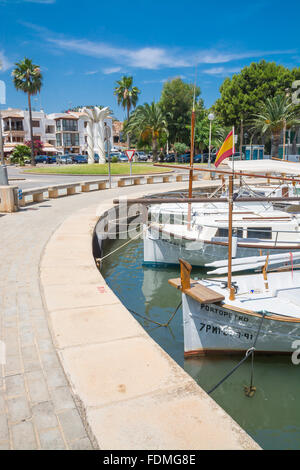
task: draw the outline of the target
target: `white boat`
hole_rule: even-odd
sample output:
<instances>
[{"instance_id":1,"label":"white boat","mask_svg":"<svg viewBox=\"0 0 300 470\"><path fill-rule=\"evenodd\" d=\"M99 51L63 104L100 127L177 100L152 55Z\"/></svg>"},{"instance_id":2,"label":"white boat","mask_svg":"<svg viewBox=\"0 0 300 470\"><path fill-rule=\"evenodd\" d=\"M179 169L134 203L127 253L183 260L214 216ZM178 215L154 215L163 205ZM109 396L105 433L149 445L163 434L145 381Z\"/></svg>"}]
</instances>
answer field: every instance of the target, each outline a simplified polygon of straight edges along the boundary
<instances>
[{"instance_id":1,"label":"white boat","mask_svg":"<svg viewBox=\"0 0 300 470\"><path fill-rule=\"evenodd\" d=\"M153 221L148 227L144 227L144 264L153 266L178 264L181 257L194 266L203 266L208 263L228 258L228 205L221 203L222 207L213 209L209 207L206 213L204 208L201 214L193 216L190 230L187 225L179 224L161 224ZM238 258L263 255L269 253L281 253L285 251L294 251L300 248L300 237L299 220L297 216L280 211L254 207L243 206L238 208L234 207L233 218L233 258Z\"/></svg>"},{"instance_id":2,"label":"white boat","mask_svg":"<svg viewBox=\"0 0 300 470\"><path fill-rule=\"evenodd\" d=\"M285 185L274 185L250 186L239 188L235 196L234 206L235 210L245 210L251 208L251 210L259 211L272 210L273 208L285 210L295 204L287 198L296 197L299 193L299 186L295 187L291 184ZM180 202L179 198L177 203L170 204L164 203L151 205L149 209L149 219L153 222L182 224L186 223L188 211L188 203ZM221 211L228 212L228 190L221 192L219 197L224 198L224 203L215 203L211 202L205 203L191 203L191 213L193 217L211 213L212 214ZM264 202L254 201L258 197L262 197L283 198L275 203L269 202ZM239 202L239 197L253 197L252 202ZM216 191L208 196L208 199L217 195Z\"/></svg>"},{"instance_id":3,"label":"white boat","mask_svg":"<svg viewBox=\"0 0 300 470\"><path fill-rule=\"evenodd\" d=\"M184 353L186 357L193 356L235 354L243 353L252 347L257 336L255 351L266 354L290 354L294 351L293 342L300 339L300 271L284 272L269 273L266 280L263 274L244 275L232 277L232 285L235 290L235 299L230 301L230 294L227 288L227 278L209 279L191 282L189 288L182 288L183 325L184 329ZM181 279L173 279L168 282L175 287L179 288L182 283Z\"/></svg>"}]
</instances>

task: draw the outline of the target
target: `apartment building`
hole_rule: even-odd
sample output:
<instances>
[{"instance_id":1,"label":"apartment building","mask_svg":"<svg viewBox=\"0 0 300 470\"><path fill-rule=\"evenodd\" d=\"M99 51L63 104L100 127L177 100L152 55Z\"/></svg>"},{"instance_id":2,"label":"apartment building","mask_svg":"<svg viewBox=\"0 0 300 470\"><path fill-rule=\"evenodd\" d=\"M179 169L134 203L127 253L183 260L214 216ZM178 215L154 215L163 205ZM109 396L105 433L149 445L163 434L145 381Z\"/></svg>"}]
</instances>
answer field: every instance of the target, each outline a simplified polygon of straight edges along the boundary
<instances>
[{"instance_id":1,"label":"apartment building","mask_svg":"<svg viewBox=\"0 0 300 470\"><path fill-rule=\"evenodd\" d=\"M79 112L57 113L47 114L43 111L32 111L33 138L43 142L44 146L43 151L44 154L64 154L68 153L83 154L87 154L87 120L84 119L84 114ZM14 149L16 145L24 144L25 141L30 140L30 135L29 112L19 109L14 109L10 108L2 111L2 130L4 146L4 153L8 156ZM112 127L112 120L109 118L105 120L108 126Z\"/></svg>"}]
</instances>

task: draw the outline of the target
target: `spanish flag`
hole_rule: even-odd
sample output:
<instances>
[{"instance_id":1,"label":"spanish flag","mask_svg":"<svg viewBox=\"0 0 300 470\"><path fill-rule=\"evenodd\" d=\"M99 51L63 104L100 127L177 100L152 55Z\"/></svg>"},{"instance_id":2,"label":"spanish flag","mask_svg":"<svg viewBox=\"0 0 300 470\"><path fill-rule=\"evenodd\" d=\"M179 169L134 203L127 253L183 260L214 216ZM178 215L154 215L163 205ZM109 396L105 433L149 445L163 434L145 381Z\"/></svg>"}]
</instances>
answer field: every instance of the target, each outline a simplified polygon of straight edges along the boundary
<instances>
[{"instance_id":1,"label":"spanish flag","mask_svg":"<svg viewBox=\"0 0 300 470\"><path fill-rule=\"evenodd\" d=\"M234 130L232 130L228 135L225 140L218 152L216 158L215 163L215 167L218 167L223 160L231 156L235 153L234 140Z\"/></svg>"}]
</instances>

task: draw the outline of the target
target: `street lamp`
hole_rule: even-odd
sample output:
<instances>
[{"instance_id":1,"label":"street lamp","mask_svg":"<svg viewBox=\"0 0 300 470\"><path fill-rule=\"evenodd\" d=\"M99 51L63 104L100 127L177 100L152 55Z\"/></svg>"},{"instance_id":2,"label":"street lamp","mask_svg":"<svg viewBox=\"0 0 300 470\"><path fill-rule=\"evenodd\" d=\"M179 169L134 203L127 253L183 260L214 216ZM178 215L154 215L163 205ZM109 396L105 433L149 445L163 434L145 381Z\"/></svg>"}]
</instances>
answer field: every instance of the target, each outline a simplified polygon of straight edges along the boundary
<instances>
[{"instance_id":1,"label":"street lamp","mask_svg":"<svg viewBox=\"0 0 300 470\"><path fill-rule=\"evenodd\" d=\"M213 113L209 113L208 118L210 122L209 133L209 153L208 164L208 168L212 167L211 166L211 139L212 123L213 119L214 121L215 115Z\"/></svg>"}]
</instances>

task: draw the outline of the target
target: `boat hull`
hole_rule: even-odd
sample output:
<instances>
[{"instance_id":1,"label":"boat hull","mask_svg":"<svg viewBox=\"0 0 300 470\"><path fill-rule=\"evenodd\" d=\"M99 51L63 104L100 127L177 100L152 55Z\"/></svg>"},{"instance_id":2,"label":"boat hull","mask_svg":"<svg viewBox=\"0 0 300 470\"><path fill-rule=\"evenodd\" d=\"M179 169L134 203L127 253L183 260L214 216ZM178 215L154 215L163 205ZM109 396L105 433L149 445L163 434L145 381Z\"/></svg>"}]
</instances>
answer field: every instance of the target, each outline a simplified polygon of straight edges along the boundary
<instances>
[{"instance_id":1,"label":"boat hull","mask_svg":"<svg viewBox=\"0 0 300 470\"><path fill-rule=\"evenodd\" d=\"M254 343L259 330L259 334L256 344L256 352L266 354L291 354L294 350L292 346L293 342L300 339L300 320L289 317L285 319L277 320L275 315L267 316L262 320L261 314L254 314L223 307L222 305L212 304L203 304L182 293L183 307L184 343L184 351L185 357L225 354L244 354Z\"/></svg>"},{"instance_id":2,"label":"boat hull","mask_svg":"<svg viewBox=\"0 0 300 470\"><path fill-rule=\"evenodd\" d=\"M188 262L193 266L201 267L208 263L228 258L228 249L227 244L222 244L203 242L196 242L195 249L186 249L184 245L179 242L175 243L170 240L164 240L160 238L155 239L150 237L146 233L143 240L144 246L144 264L152 266L169 265L175 265L179 264L179 258L185 259ZM282 253L286 251L291 251L291 248L286 250L266 249L262 249L258 246L257 248L252 248L237 246L235 257L240 258L251 256L257 256L275 253Z\"/></svg>"}]
</instances>

